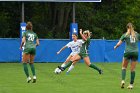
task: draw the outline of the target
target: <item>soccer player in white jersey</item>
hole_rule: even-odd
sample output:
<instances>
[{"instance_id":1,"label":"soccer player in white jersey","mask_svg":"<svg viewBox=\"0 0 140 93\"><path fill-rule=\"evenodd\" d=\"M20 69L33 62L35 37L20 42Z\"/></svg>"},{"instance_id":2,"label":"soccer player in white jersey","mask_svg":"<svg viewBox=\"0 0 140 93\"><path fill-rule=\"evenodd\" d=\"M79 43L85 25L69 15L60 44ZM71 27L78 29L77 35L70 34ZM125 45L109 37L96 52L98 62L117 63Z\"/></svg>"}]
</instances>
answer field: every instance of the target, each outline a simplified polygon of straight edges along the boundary
<instances>
[{"instance_id":1,"label":"soccer player in white jersey","mask_svg":"<svg viewBox=\"0 0 140 93\"><path fill-rule=\"evenodd\" d=\"M66 45L61 48L57 53L57 54L61 54L59 53L64 50L66 48L71 48L71 52L72 51L69 56L68 56L66 60L61 66L62 67L63 67L69 62L72 57L80 52L80 46L82 45L81 41L82 42L81 40L77 40L77 38L78 38L76 34L73 34L72 37L73 41L70 42ZM71 65L68 70L67 73L68 74L74 67L74 65L69 64ZM78 61L77 59L76 61ZM58 69L59 69L59 68L58 67Z\"/></svg>"}]
</instances>

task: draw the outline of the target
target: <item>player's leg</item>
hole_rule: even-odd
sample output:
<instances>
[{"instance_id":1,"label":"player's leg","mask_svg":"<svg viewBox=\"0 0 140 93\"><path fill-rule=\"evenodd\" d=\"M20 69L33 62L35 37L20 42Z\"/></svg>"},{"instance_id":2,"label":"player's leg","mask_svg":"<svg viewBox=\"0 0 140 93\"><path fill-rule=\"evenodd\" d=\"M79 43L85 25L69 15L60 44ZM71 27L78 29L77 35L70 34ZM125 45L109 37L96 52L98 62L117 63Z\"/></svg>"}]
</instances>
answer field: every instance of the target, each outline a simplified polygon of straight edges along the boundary
<instances>
[{"instance_id":1,"label":"player's leg","mask_svg":"<svg viewBox=\"0 0 140 93\"><path fill-rule=\"evenodd\" d=\"M121 88L124 88L125 81L126 73L126 69L128 65L129 60L127 58L123 58L122 67L122 75Z\"/></svg>"},{"instance_id":2,"label":"player's leg","mask_svg":"<svg viewBox=\"0 0 140 93\"><path fill-rule=\"evenodd\" d=\"M65 66L70 60L72 56L73 55L69 55L66 60L61 66L61 67L65 67Z\"/></svg>"},{"instance_id":3,"label":"player's leg","mask_svg":"<svg viewBox=\"0 0 140 93\"><path fill-rule=\"evenodd\" d=\"M75 65L79 60L77 60L73 62L69 68L68 67L67 74L68 74L73 70Z\"/></svg>"},{"instance_id":4,"label":"player's leg","mask_svg":"<svg viewBox=\"0 0 140 93\"><path fill-rule=\"evenodd\" d=\"M68 69L66 74L70 74L69 73L73 68L74 70L74 65L80 60L77 60L73 61L73 62ZM73 54L75 55L71 56L70 60L73 60L75 56L73 56L78 54Z\"/></svg>"},{"instance_id":5,"label":"player's leg","mask_svg":"<svg viewBox=\"0 0 140 93\"><path fill-rule=\"evenodd\" d=\"M69 62L69 64L68 64L64 67L65 69L71 65L72 63L73 62L81 59L81 57L77 54L72 57L71 58Z\"/></svg>"},{"instance_id":6,"label":"player's leg","mask_svg":"<svg viewBox=\"0 0 140 93\"><path fill-rule=\"evenodd\" d=\"M31 80L31 78L30 78L28 69L27 64L29 60L30 54L28 54L24 53L23 55L23 59L22 57L24 71L27 77L27 82L29 83Z\"/></svg>"},{"instance_id":7,"label":"player's leg","mask_svg":"<svg viewBox=\"0 0 140 93\"><path fill-rule=\"evenodd\" d=\"M103 73L101 69L100 69L96 66L90 62L90 60L88 56L84 57L83 58L83 59L87 66L88 66L98 71L100 75L101 74Z\"/></svg>"},{"instance_id":8,"label":"player's leg","mask_svg":"<svg viewBox=\"0 0 140 93\"><path fill-rule=\"evenodd\" d=\"M130 70L131 68L131 72L130 85L126 88L131 89L133 88L133 85L135 77L135 69L137 62L138 61L132 61L131 63Z\"/></svg>"},{"instance_id":9,"label":"player's leg","mask_svg":"<svg viewBox=\"0 0 140 93\"><path fill-rule=\"evenodd\" d=\"M55 69L56 71L56 69L61 70L61 68L65 67L66 65L70 60L72 56L73 55L69 55L65 61L61 66L57 66L59 67Z\"/></svg>"},{"instance_id":10,"label":"player's leg","mask_svg":"<svg viewBox=\"0 0 140 93\"><path fill-rule=\"evenodd\" d=\"M33 83L37 82L36 81L36 75L35 70L34 61L35 55L30 55L30 66L33 76Z\"/></svg>"},{"instance_id":11,"label":"player's leg","mask_svg":"<svg viewBox=\"0 0 140 93\"><path fill-rule=\"evenodd\" d=\"M132 89L133 87L133 85L135 77L135 70L138 58L138 52L134 52L133 54L132 52L132 57L131 62L132 60L130 68L131 72L130 85L129 84L128 89Z\"/></svg>"},{"instance_id":12,"label":"player's leg","mask_svg":"<svg viewBox=\"0 0 140 93\"><path fill-rule=\"evenodd\" d=\"M61 68L63 67L59 67L59 69L61 69L63 71L71 65L72 63L73 62L77 60L80 60L82 58L77 54L75 55L70 59L72 60L68 62L65 67Z\"/></svg>"}]
</instances>

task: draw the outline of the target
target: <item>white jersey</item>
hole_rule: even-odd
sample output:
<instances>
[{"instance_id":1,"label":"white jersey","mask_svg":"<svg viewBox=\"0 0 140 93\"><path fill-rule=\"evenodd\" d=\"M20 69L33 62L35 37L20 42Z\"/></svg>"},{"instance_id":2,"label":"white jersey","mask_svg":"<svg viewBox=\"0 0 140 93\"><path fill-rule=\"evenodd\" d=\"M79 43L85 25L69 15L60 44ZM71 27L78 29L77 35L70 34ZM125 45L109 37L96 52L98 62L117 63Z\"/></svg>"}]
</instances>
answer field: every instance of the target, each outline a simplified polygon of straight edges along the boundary
<instances>
[{"instance_id":1,"label":"white jersey","mask_svg":"<svg viewBox=\"0 0 140 93\"><path fill-rule=\"evenodd\" d=\"M82 40L77 40L76 42L72 41L67 44L66 46L69 48L71 48L72 51L70 55L72 55L72 56L76 54L80 53L80 48L82 44Z\"/></svg>"}]
</instances>

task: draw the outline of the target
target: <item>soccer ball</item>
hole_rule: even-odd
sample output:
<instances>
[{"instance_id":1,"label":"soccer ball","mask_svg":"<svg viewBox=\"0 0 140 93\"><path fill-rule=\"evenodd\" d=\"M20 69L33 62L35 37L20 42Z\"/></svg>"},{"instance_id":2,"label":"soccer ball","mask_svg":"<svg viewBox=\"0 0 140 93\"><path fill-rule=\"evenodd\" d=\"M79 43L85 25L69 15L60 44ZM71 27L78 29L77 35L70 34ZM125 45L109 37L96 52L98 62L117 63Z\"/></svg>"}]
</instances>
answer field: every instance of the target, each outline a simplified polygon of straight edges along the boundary
<instances>
[{"instance_id":1,"label":"soccer ball","mask_svg":"<svg viewBox=\"0 0 140 93\"><path fill-rule=\"evenodd\" d=\"M62 71L58 68L57 67L54 71L55 74L60 74L61 72Z\"/></svg>"}]
</instances>

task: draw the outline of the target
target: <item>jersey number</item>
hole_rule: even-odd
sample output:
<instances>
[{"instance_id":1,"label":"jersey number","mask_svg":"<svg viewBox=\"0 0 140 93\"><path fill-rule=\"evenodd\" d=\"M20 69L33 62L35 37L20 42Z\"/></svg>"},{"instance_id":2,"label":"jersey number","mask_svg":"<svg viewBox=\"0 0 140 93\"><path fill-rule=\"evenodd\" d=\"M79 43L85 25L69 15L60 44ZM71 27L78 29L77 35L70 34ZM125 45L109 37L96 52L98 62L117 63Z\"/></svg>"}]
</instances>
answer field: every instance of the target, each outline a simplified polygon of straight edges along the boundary
<instances>
[{"instance_id":1,"label":"jersey number","mask_svg":"<svg viewBox=\"0 0 140 93\"><path fill-rule=\"evenodd\" d=\"M135 43L136 41L136 39L130 35L130 41L131 43Z\"/></svg>"},{"instance_id":2,"label":"jersey number","mask_svg":"<svg viewBox=\"0 0 140 93\"><path fill-rule=\"evenodd\" d=\"M28 36L28 41L34 41L34 34L28 34L29 38Z\"/></svg>"}]
</instances>

